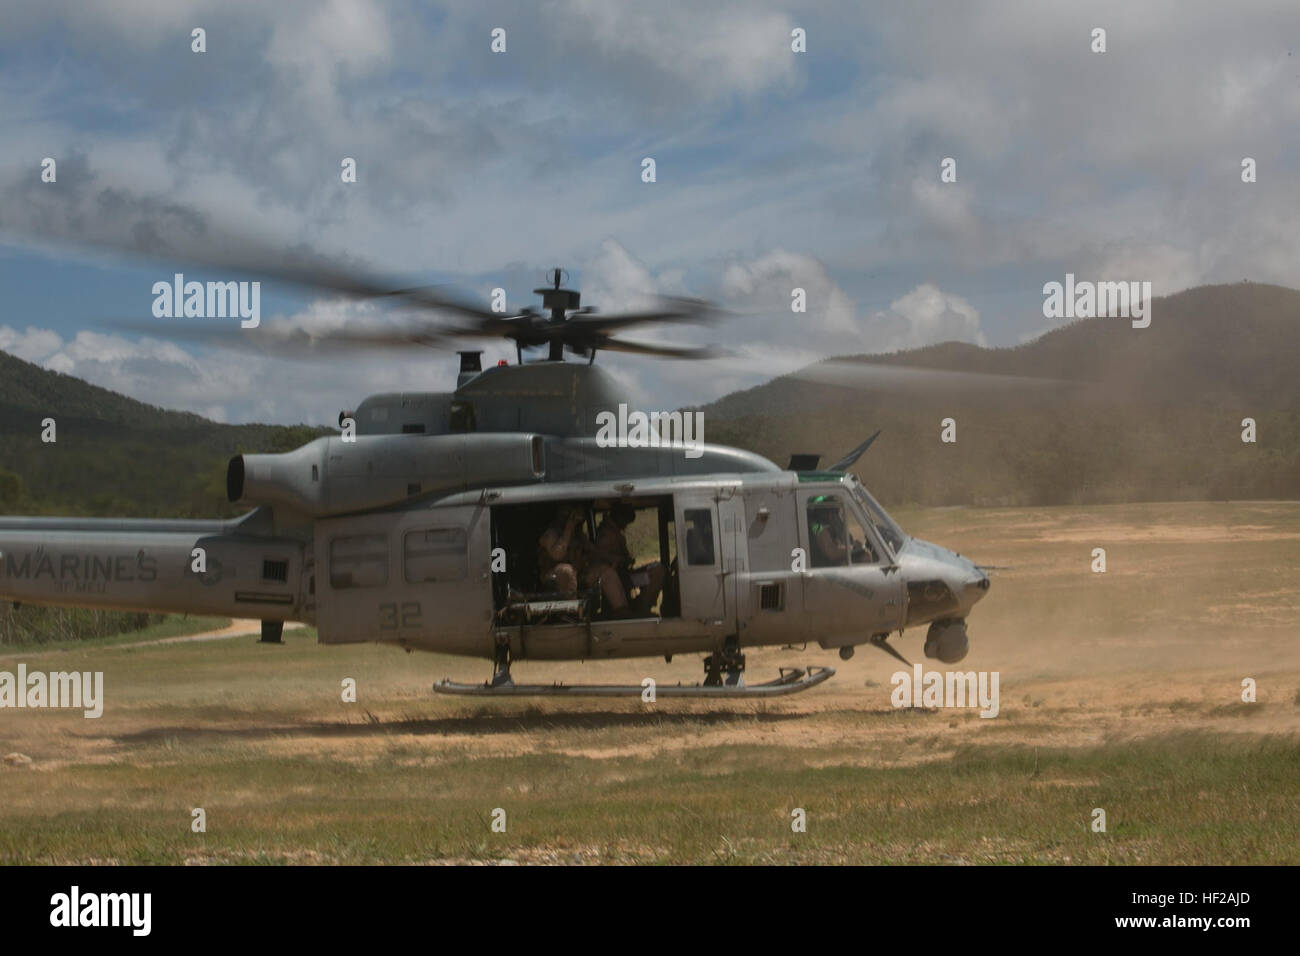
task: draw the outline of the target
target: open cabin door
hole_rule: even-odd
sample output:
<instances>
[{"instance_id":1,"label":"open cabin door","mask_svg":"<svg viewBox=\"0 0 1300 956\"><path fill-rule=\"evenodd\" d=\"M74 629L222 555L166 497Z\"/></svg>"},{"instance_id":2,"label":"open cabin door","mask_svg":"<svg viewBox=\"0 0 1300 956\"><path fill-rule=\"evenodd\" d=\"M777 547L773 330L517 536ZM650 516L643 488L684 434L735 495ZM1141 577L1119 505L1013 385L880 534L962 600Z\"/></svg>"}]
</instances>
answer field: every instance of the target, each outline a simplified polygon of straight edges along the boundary
<instances>
[{"instance_id":1,"label":"open cabin door","mask_svg":"<svg viewBox=\"0 0 1300 956\"><path fill-rule=\"evenodd\" d=\"M455 653L490 653L492 614L488 509L480 505L379 513L318 521L315 538L316 595L319 638L322 643L388 641Z\"/></svg>"}]
</instances>

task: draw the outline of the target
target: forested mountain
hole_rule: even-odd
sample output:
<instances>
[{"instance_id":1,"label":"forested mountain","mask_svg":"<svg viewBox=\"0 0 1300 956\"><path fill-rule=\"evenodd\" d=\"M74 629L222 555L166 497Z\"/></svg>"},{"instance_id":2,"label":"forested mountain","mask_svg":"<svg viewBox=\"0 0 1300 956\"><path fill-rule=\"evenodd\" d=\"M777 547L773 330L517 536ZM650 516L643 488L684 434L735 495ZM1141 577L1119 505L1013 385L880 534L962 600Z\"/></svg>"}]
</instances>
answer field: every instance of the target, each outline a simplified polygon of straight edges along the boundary
<instances>
[{"instance_id":1,"label":"forested mountain","mask_svg":"<svg viewBox=\"0 0 1300 956\"><path fill-rule=\"evenodd\" d=\"M49 371L0 351L0 513L153 516L220 516L238 513L225 497L225 466L230 456L242 451L285 451L326 433L326 429L304 426L218 424L194 414L163 410L64 374ZM55 419L57 442L42 442L42 420Z\"/></svg>"}]
</instances>

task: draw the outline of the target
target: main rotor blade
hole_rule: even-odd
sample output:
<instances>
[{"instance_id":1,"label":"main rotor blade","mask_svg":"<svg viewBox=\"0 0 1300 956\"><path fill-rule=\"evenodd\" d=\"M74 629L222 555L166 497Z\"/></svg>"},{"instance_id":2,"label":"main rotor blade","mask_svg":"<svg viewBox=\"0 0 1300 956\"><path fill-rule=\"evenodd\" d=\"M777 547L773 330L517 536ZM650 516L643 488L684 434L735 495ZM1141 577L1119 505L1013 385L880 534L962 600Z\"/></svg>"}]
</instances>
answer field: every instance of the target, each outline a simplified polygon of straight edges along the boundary
<instances>
[{"instance_id":1,"label":"main rotor blade","mask_svg":"<svg viewBox=\"0 0 1300 956\"><path fill-rule=\"evenodd\" d=\"M789 373L789 377L825 384L854 388L897 390L916 388L952 388L966 390L1029 390L1060 389L1065 386L1089 384L1082 381L981 372L959 371L865 360L831 359Z\"/></svg>"},{"instance_id":2,"label":"main rotor blade","mask_svg":"<svg viewBox=\"0 0 1300 956\"><path fill-rule=\"evenodd\" d=\"M289 328L272 323L265 323L253 329L244 329L237 325L147 323L134 320L124 321L109 320L111 327L127 332L172 341L192 342L196 344L300 358L321 354L345 353L359 348L391 350L420 346L450 350L456 344L427 329L392 327L336 329L315 331L299 327Z\"/></svg>"},{"instance_id":3,"label":"main rotor blade","mask_svg":"<svg viewBox=\"0 0 1300 956\"><path fill-rule=\"evenodd\" d=\"M664 305L662 309L639 312L608 315L581 313L569 317L564 325L589 331L612 331L640 324L672 322L698 322L703 323L715 321L724 314L722 310L707 301L682 297L665 297L657 299Z\"/></svg>"},{"instance_id":4,"label":"main rotor blade","mask_svg":"<svg viewBox=\"0 0 1300 956\"><path fill-rule=\"evenodd\" d=\"M397 298L415 307L451 313L478 323L487 323L502 317L441 286L397 287L369 273L363 266L330 259L299 245L275 246L264 240L212 225L208 218L194 210L177 206L159 210L155 217L115 223L114 234L85 232L83 211L45 203L42 207L43 218L24 224L20 232L12 220L3 221L2 229L15 242L30 239L99 254L106 253L158 262L183 263L204 270L222 270L275 282L335 293L354 299Z\"/></svg>"},{"instance_id":5,"label":"main rotor blade","mask_svg":"<svg viewBox=\"0 0 1300 956\"><path fill-rule=\"evenodd\" d=\"M24 220L19 238L175 264L186 263L200 270L221 271L329 292L355 299L394 299L411 308L454 315L460 324L439 325L416 323L404 328L275 331L230 340L224 331L130 324L126 327L135 333L240 347L252 342L279 350L305 348L314 351L356 347L399 348L408 345L444 347L453 339L506 336L525 348L559 341L570 348L607 350L669 358L710 358L720 354L717 350L620 341L609 334L634 325L661 322L704 322L721 312L708 302L685 297L659 297L647 311L605 316L579 312L555 323L527 309L511 317L493 312L441 286L395 287L371 274L364 266L332 260L301 245L282 247L215 224L211 216L192 208L139 197L121 189L105 188L95 196L98 207L90 209L58 199L44 200ZM12 233L22 217L0 216L0 227ZM105 216L104 209L117 210L121 215Z\"/></svg>"},{"instance_id":6,"label":"main rotor blade","mask_svg":"<svg viewBox=\"0 0 1300 956\"><path fill-rule=\"evenodd\" d=\"M484 330L482 334L495 334L486 329L494 323L520 316L506 316L484 309L465 300L458 295L449 291L438 291L446 287L436 286L423 286L412 288L373 293L374 297L399 297L412 304L435 310L453 313L475 320Z\"/></svg>"},{"instance_id":7,"label":"main rotor blade","mask_svg":"<svg viewBox=\"0 0 1300 956\"><path fill-rule=\"evenodd\" d=\"M612 351L675 359L689 359L693 360L719 358L727 354L724 350L713 346L699 347L686 347L672 346L655 343L641 343L615 338L602 339L595 338L579 340L578 344L587 349L594 348L601 351Z\"/></svg>"}]
</instances>

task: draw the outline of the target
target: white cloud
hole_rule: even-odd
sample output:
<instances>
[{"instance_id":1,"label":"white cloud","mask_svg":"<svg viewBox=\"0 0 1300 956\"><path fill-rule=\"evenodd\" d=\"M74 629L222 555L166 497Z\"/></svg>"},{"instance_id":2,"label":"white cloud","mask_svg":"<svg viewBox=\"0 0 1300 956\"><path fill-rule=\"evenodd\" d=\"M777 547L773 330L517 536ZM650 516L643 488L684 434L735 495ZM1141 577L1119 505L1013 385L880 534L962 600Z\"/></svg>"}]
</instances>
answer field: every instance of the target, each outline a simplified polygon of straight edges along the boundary
<instances>
[{"instance_id":1,"label":"white cloud","mask_svg":"<svg viewBox=\"0 0 1300 956\"><path fill-rule=\"evenodd\" d=\"M600 360L649 396L698 399L823 355L894 350L944 339L1011 341L1036 314L1042 284L1071 271L1089 278L1151 278L1159 295L1202 282L1249 278L1300 286L1300 237L1288 219L1300 200L1300 169L1288 133L1300 118L1297 66L1284 40L1300 28L1300 7L1266 0L1200 8L1191 16L1177 2L1102 2L1077 9L1028 0L954 5L938 18L924 5L815 4L794 14L773 2L637 5L604 0L435 4L231 0L217 8L199 0L52 1L5 10L0 56L15 63L0 87L4 140L11 156L60 156L58 198L74 207L78 236L140 216L154 224L226 221L271 247L298 242L411 276L479 285L496 270L537 271L556 262L581 270L583 302L609 312L639 307L654 293L723 294L741 315L710 329L650 328L634 337L730 345L742 359L704 366L603 355ZM224 409L229 416L332 421L334 408L396 381L445 389L455 359L438 355L324 360L309 369L281 360L169 352L157 343L75 335L73 323L55 329L0 330L0 347L64 371L78 370L165 405ZM318 301L286 321L292 327L380 319L379 312ZM30 167L5 184L7 223L32 192ZM357 157L361 182L345 188L338 178L341 155ZM509 54L490 56L487 30L509 27ZM189 27L208 25L209 54L189 53ZM1105 22L1111 51L1088 53L1090 27ZM641 156L659 158L659 183L639 183ZM789 52L792 26L808 28L809 54ZM1260 160L1259 183L1239 182L1243 155ZM790 288L808 289L809 313L790 313ZM957 158L958 183L939 183L939 160ZM119 206L100 209L109 185L132 190ZM63 62L30 59L27 50L65 49ZM492 342L488 361L513 350Z\"/></svg>"},{"instance_id":2,"label":"white cloud","mask_svg":"<svg viewBox=\"0 0 1300 956\"><path fill-rule=\"evenodd\" d=\"M889 308L865 315L818 261L781 248L756 258L725 263L719 282L724 308L740 313L704 330L673 326L666 338L690 344L717 343L732 354L706 363L666 362L645 366L645 360L610 357L606 364L622 371L635 361L651 394L651 407L698 404L797 370L832 355L889 352L955 340L987 345L978 310L963 297L943 291L932 283L923 283L891 303ZM623 287L638 291L665 291L653 274L614 243L606 243L604 256ZM792 289L805 289L807 313L791 312Z\"/></svg>"},{"instance_id":3,"label":"white cloud","mask_svg":"<svg viewBox=\"0 0 1300 956\"><path fill-rule=\"evenodd\" d=\"M889 310L875 313L872 317L872 324L878 328L882 341L889 342L888 348L876 348L871 351L897 350L915 348L947 341L958 341L987 346L987 341L981 326L979 313L969 302L959 296L944 292L931 283L925 283L891 303Z\"/></svg>"},{"instance_id":4,"label":"white cloud","mask_svg":"<svg viewBox=\"0 0 1300 956\"><path fill-rule=\"evenodd\" d=\"M958 240L968 242L978 238L980 231L979 223L972 209L972 190L963 183L943 183L934 175L924 176L918 175L911 183L912 197L916 211L942 232Z\"/></svg>"},{"instance_id":5,"label":"white cloud","mask_svg":"<svg viewBox=\"0 0 1300 956\"><path fill-rule=\"evenodd\" d=\"M1156 240L1144 241L1129 240L1108 244L1101 252L1095 270L1096 280L1129 281L1151 281L1153 296L1163 296L1197 284L1206 273L1205 265L1196 249L1182 248ZM1086 275L1077 275L1078 279L1093 278Z\"/></svg>"},{"instance_id":6,"label":"white cloud","mask_svg":"<svg viewBox=\"0 0 1300 956\"><path fill-rule=\"evenodd\" d=\"M22 333L0 326L0 348L54 371L71 375L147 403L231 422L333 423L340 409L354 407L366 395L385 390L434 390L456 370L454 354L413 349L403 354L361 351L300 360L253 352L208 348L188 350L174 343L146 336L138 339L83 330L67 342L50 330L31 328ZM286 328L337 328L339 307L319 305L282 322Z\"/></svg>"},{"instance_id":7,"label":"white cloud","mask_svg":"<svg viewBox=\"0 0 1300 956\"><path fill-rule=\"evenodd\" d=\"M790 49L793 22L782 9L761 9L759 3L748 3L742 8L718 9L685 0L661 0L650 6L605 0L566 0L548 5L544 13L552 39L567 47L578 43L586 56L593 54L620 71L637 70L686 86L699 98L711 99L731 95L751 96L770 87L791 87L795 81L795 58ZM654 91L653 82L642 82L646 94Z\"/></svg>"},{"instance_id":8,"label":"white cloud","mask_svg":"<svg viewBox=\"0 0 1300 956\"><path fill-rule=\"evenodd\" d=\"M649 308L657 295L667 292L664 277L654 276L644 262L637 259L612 237L601 241L599 252L582 264L583 284L583 304L596 306L603 312L622 312Z\"/></svg>"},{"instance_id":9,"label":"white cloud","mask_svg":"<svg viewBox=\"0 0 1300 956\"><path fill-rule=\"evenodd\" d=\"M734 262L728 265L722 279L722 288L729 301L736 300L753 311L754 318L744 324L744 332L759 333L760 341L777 345L783 341L808 347L829 346L847 336L856 338L859 331L855 318L855 307L847 295L831 278L823 265L810 257L782 249L778 249L750 262ZM793 313L794 291L804 289L806 312ZM743 329L738 321L731 326L737 333Z\"/></svg>"},{"instance_id":10,"label":"white cloud","mask_svg":"<svg viewBox=\"0 0 1300 956\"><path fill-rule=\"evenodd\" d=\"M24 331L20 332L8 326L0 326L0 350L4 351L30 362L41 363L61 348L63 343L62 337L55 331L28 326Z\"/></svg>"}]
</instances>

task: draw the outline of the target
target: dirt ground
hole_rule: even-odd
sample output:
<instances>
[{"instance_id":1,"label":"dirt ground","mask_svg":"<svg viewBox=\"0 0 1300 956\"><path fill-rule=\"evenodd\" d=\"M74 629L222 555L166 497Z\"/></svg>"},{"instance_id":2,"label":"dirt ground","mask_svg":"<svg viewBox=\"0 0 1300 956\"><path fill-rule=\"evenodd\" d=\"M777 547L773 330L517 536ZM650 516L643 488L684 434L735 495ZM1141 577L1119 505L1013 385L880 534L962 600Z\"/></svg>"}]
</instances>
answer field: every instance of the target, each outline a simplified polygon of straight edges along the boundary
<instances>
[{"instance_id":1,"label":"dirt ground","mask_svg":"<svg viewBox=\"0 0 1300 956\"><path fill-rule=\"evenodd\" d=\"M1048 509L936 509L900 516L908 530L988 564L1006 566L970 618L971 653L955 670L999 672L1000 712L988 720L972 709L900 710L891 705L892 678L904 665L868 646L847 662L820 648L748 650L749 680L767 680L780 666L833 665L836 676L801 695L760 702L452 698L430 694L434 679L482 681L489 662L414 653L373 646L321 647L301 633L288 633L283 647L258 646L252 622L237 622L224 632L142 645L33 654L28 669L103 669L108 703L98 721L57 711L0 711L0 754L22 754L0 765L0 823L61 833L81 813L120 806L151 807L141 773L164 790L198 767L269 760L271 783L230 783L219 798L241 808L327 793L330 785L302 782L302 765L383 770L403 782L414 772L454 771L472 801L474 768L550 759L561 777L576 767L599 767L602 787L636 780L639 767L689 768L701 780L717 772L700 755L724 755L733 771L793 752L804 769L941 767L987 748L1019 747L1035 755L1201 735L1224 741L1300 738L1300 503L1138 505ZM643 661L515 664L516 682L698 682L702 672L698 656ZM930 670L944 669L922 655L923 629L893 640L904 656ZM518 859L545 858L554 842L541 838L511 852ZM52 859L89 859L69 833ZM340 701L342 679L357 680L358 703ZM1106 550L1106 572L1095 573L1093 548ZM96 775L126 769L129 775L111 786ZM1241 700L1245 679L1256 682L1256 703ZM525 783L507 783L507 792L526 795Z\"/></svg>"}]
</instances>

